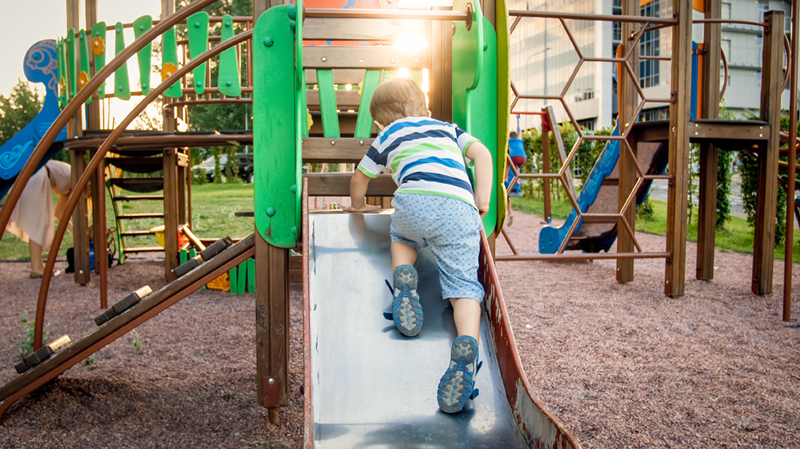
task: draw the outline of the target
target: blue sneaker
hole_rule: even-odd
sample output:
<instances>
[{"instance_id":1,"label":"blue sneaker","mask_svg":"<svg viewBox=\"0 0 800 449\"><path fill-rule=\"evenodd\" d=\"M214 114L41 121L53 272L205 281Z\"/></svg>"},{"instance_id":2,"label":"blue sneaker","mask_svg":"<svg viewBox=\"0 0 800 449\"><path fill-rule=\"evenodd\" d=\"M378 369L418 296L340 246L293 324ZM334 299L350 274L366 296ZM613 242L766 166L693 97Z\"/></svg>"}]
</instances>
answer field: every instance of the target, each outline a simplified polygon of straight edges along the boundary
<instances>
[{"instance_id":1,"label":"blue sneaker","mask_svg":"<svg viewBox=\"0 0 800 449\"><path fill-rule=\"evenodd\" d=\"M461 411L469 399L473 398L474 378L477 371L478 347L477 341L473 337L465 335L456 338L451 349L451 358L449 366L438 386L437 397L439 408L446 413L456 413Z\"/></svg>"},{"instance_id":2,"label":"blue sneaker","mask_svg":"<svg viewBox=\"0 0 800 449\"><path fill-rule=\"evenodd\" d=\"M401 265L396 268L394 275L394 287L393 292L394 298L392 306L392 317L395 324L401 334L411 337L415 336L421 331L423 320L423 312L417 292L418 276L417 272L413 266L409 265Z\"/></svg>"}]
</instances>

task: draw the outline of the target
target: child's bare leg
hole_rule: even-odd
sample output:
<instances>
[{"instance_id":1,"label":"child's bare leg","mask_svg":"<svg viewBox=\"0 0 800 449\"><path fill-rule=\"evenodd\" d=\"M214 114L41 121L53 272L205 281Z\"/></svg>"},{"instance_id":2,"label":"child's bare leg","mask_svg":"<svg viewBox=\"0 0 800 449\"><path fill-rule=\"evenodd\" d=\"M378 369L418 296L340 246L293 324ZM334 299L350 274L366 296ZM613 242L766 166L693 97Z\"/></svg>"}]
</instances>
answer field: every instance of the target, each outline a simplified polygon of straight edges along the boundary
<instances>
[{"instance_id":1,"label":"child's bare leg","mask_svg":"<svg viewBox=\"0 0 800 449\"><path fill-rule=\"evenodd\" d=\"M32 240L29 240L29 248L31 259L31 271L30 276L35 278L41 277L44 271L43 260L43 250L42 246Z\"/></svg>"},{"instance_id":2,"label":"child's bare leg","mask_svg":"<svg viewBox=\"0 0 800 449\"><path fill-rule=\"evenodd\" d=\"M393 242L391 245L392 260L393 270L396 270L399 265L413 265L415 263L417 256L417 250L409 245L401 242Z\"/></svg>"},{"instance_id":3,"label":"child's bare leg","mask_svg":"<svg viewBox=\"0 0 800 449\"><path fill-rule=\"evenodd\" d=\"M410 245L400 242L393 242L391 246L394 275L392 312L393 320L400 333L406 336L413 337L421 331L423 320L423 313L417 291L418 275L413 265L417 256L417 250Z\"/></svg>"},{"instance_id":4,"label":"child's bare leg","mask_svg":"<svg viewBox=\"0 0 800 449\"><path fill-rule=\"evenodd\" d=\"M479 342L480 330L481 304L473 298L450 298L450 302L454 310L453 314L458 336L469 335Z\"/></svg>"}]
</instances>

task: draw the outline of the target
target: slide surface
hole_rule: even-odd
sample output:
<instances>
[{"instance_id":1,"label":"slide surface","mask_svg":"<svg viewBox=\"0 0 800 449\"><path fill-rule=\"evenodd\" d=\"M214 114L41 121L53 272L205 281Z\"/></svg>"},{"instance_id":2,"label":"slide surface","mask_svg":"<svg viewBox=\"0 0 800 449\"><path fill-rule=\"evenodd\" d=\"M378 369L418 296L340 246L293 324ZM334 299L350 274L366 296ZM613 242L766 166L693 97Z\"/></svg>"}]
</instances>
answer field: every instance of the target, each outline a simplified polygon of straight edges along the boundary
<instances>
[{"instance_id":1,"label":"slide surface","mask_svg":"<svg viewBox=\"0 0 800 449\"><path fill-rule=\"evenodd\" d=\"M306 381L306 394L312 396L306 410L306 447L329 448L379 447L383 448L448 447L492 448L528 448L531 437L520 432L518 422L520 411L510 405L493 343L497 338L483 313L479 360L484 362L475 382L481 394L459 414L448 415L439 410L436 398L437 386L449 363L450 347L456 333L449 302L442 300L436 264L429 249L422 250L415 265L420 276L419 288L425 319L421 334L412 338L403 337L383 314L390 311L392 296L384 281L392 275L389 229L391 214L352 215L339 213L315 213L308 217L308 290L305 306L309 323L306 334L307 361L306 374L312 378ZM565 447L574 447L544 418L544 429L535 429L530 433L551 435L544 447L554 447L557 441ZM500 304L489 302L499 309Z\"/></svg>"}]
</instances>

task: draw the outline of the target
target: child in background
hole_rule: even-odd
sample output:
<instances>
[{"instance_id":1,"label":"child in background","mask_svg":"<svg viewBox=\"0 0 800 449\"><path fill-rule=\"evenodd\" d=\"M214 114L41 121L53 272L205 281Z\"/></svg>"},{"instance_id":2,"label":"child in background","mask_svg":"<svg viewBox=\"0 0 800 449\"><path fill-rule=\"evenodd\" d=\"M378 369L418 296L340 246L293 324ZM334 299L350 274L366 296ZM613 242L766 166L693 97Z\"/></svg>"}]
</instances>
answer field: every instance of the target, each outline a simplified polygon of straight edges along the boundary
<instances>
[{"instance_id":1,"label":"child in background","mask_svg":"<svg viewBox=\"0 0 800 449\"><path fill-rule=\"evenodd\" d=\"M391 226L391 248L394 273L394 298L392 308L395 325L404 336L414 337L422 329L423 313L417 292L418 276L413 266L419 249L429 246L435 257L439 270L443 298L451 302L458 336L452 345L449 365L439 384L437 398L440 409L448 413L460 412L472 394L478 354L481 308L485 291L478 280L481 218L489 209L492 178L492 159L489 150L475 138L453 125L429 118L424 92L416 83L408 79L396 78L377 86L371 100L370 113L381 131L355 172L351 182L351 205L346 212L368 212L380 208L364 204L364 197L369 181L388 167L399 188L392 203L395 208ZM475 192L467 173L465 157L475 163Z\"/></svg>"},{"instance_id":2,"label":"child in background","mask_svg":"<svg viewBox=\"0 0 800 449\"><path fill-rule=\"evenodd\" d=\"M513 164L520 170L527 160L527 156L524 149L523 141L519 139L516 132L513 131L509 133L509 155ZM509 166L507 180L505 184L506 189L510 189L510 184L515 176L513 170ZM513 187L513 191L512 196L522 196L521 189L521 183L518 181Z\"/></svg>"}]
</instances>

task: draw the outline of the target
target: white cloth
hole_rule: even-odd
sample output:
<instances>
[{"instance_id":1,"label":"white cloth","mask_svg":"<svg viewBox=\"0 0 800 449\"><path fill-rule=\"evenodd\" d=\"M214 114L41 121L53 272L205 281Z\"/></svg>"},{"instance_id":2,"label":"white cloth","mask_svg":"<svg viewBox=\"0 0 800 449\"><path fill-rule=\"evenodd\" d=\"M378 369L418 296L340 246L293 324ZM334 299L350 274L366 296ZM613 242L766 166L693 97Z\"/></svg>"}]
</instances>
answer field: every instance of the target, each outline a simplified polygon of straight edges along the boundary
<instances>
[{"instance_id":1,"label":"white cloth","mask_svg":"<svg viewBox=\"0 0 800 449\"><path fill-rule=\"evenodd\" d=\"M12 214L6 229L25 242L31 240L42 246L44 251L49 251L54 237L55 221L53 199L52 194L67 195L71 192L70 165L63 162L51 160L42 168L35 172L26 185Z\"/></svg>"}]
</instances>

